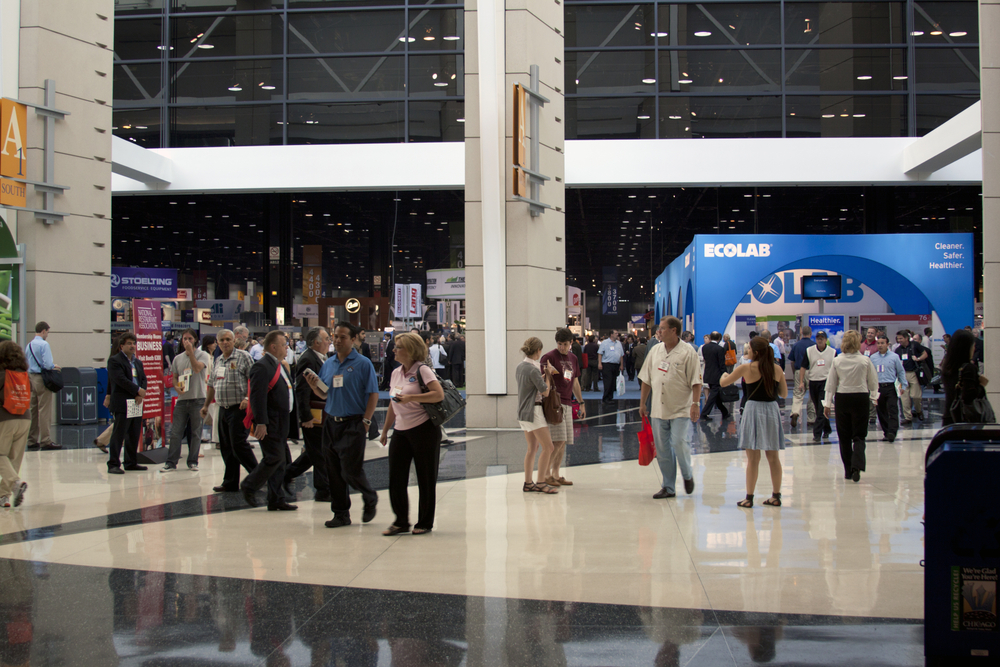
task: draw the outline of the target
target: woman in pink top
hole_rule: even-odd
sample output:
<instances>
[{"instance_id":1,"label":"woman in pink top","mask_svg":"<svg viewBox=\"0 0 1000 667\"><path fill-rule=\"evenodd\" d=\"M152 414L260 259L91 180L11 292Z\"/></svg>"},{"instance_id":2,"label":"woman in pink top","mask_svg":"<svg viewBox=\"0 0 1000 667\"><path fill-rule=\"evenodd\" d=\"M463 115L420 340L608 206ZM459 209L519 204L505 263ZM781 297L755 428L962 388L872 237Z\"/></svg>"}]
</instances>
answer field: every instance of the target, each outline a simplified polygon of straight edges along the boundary
<instances>
[{"instance_id":1,"label":"woman in pink top","mask_svg":"<svg viewBox=\"0 0 1000 667\"><path fill-rule=\"evenodd\" d=\"M431 422L422 404L440 402L444 397L444 391L434 372L421 361L427 357L427 347L419 335L405 332L395 337L395 360L400 364L392 373L390 381L390 402L380 441L385 446L389 429L395 427L389 447L389 489L390 503L397 518L382 535L392 536L410 532L408 483L411 460L416 470L419 493L418 519L412 531L414 535L429 533L433 527L436 501L436 484L438 473L441 430ZM420 379L428 391L423 392Z\"/></svg>"}]
</instances>

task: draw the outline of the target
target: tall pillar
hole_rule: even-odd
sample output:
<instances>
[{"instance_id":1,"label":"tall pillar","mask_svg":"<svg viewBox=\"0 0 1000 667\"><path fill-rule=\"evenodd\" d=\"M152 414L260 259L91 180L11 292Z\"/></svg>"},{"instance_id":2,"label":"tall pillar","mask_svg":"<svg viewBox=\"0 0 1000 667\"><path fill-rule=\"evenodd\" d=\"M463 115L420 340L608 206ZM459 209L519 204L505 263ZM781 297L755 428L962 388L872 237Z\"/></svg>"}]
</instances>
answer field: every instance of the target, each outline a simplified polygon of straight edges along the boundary
<instances>
[{"instance_id":1,"label":"tall pillar","mask_svg":"<svg viewBox=\"0 0 1000 667\"><path fill-rule=\"evenodd\" d=\"M980 0L980 45L983 154L983 293L985 340L985 375L992 380L987 389L993 406L1000 404L1000 290L995 286L1000 285L1000 41L986 36L997 35L1000 30L1000 0Z\"/></svg>"},{"instance_id":2,"label":"tall pillar","mask_svg":"<svg viewBox=\"0 0 1000 667\"><path fill-rule=\"evenodd\" d=\"M554 331L565 324L564 126L563 5L555 0L466 0L466 96L465 109L466 191L465 231L467 304L467 425L482 427L516 426L517 391L513 370L523 357L518 351L526 337L539 336L548 350L554 347ZM540 110L540 164L530 167L552 178L541 189L541 200L554 207L538 217L531 217L527 203L513 200L512 111L514 83L528 86L530 65L540 66L539 92L551 101Z\"/></svg>"},{"instance_id":3,"label":"tall pillar","mask_svg":"<svg viewBox=\"0 0 1000 667\"><path fill-rule=\"evenodd\" d=\"M56 363L62 366L104 366L109 349L110 337L112 72L114 0L77 0L57 3L22 0L20 8L18 98L29 103L44 104L45 80L55 81L55 107L72 114L54 123L54 182L71 188L54 198L53 209L69 215L49 226L27 211L17 213L17 242L26 244L27 302L21 309L27 320L30 341L36 320L45 320L51 327L50 343ZM28 113L28 180L43 181L43 122L29 106ZM44 209L42 194L28 186L27 208Z\"/></svg>"}]
</instances>

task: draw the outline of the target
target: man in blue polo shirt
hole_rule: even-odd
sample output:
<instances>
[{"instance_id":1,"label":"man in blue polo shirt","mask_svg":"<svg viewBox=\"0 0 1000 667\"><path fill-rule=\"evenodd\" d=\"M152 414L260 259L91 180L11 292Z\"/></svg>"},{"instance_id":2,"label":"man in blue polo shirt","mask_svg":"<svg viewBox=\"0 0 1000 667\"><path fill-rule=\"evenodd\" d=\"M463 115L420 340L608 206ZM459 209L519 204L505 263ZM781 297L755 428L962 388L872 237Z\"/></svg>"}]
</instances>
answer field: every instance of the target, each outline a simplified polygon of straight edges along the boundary
<instances>
[{"instance_id":1,"label":"man in blue polo shirt","mask_svg":"<svg viewBox=\"0 0 1000 667\"><path fill-rule=\"evenodd\" d=\"M324 523L328 528L335 528L351 524L350 511L349 485L359 490L364 501L363 522L368 523L375 517L378 497L368 481L363 468L367 434L378 399L377 377L371 361L356 350L354 345L360 330L350 323L342 322L336 325L333 338L334 354L329 356L321 368L318 378L328 387L325 393L318 388L315 375L309 375L306 379L317 394L326 398L322 437L322 450L326 461L334 518Z\"/></svg>"}]
</instances>

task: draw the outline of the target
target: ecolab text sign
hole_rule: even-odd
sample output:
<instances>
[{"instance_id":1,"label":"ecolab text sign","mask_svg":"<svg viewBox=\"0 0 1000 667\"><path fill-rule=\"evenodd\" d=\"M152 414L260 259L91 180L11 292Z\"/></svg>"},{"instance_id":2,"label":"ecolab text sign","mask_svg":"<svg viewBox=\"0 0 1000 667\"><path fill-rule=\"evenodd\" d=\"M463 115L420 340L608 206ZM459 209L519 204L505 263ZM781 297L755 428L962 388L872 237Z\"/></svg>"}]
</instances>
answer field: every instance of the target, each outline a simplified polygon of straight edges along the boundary
<instances>
[{"instance_id":1,"label":"ecolab text sign","mask_svg":"<svg viewBox=\"0 0 1000 667\"><path fill-rule=\"evenodd\" d=\"M128 267L112 267L111 281L111 297L120 297L155 299L160 298L173 300L177 299L177 269L143 269Z\"/></svg>"},{"instance_id":2,"label":"ecolab text sign","mask_svg":"<svg viewBox=\"0 0 1000 667\"><path fill-rule=\"evenodd\" d=\"M752 243L747 244L745 249L742 243L719 243L717 244L705 244L704 249L704 257L766 257L770 256L771 244L763 243L756 244Z\"/></svg>"}]
</instances>

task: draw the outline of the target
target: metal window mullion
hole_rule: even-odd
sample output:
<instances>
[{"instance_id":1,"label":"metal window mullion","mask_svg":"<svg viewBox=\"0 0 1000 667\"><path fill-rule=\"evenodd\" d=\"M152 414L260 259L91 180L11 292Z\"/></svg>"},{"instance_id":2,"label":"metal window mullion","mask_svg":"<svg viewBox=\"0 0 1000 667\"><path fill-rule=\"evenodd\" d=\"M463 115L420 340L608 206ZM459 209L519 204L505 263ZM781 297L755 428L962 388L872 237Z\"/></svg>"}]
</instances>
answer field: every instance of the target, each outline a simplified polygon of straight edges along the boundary
<instances>
[{"instance_id":1,"label":"metal window mullion","mask_svg":"<svg viewBox=\"0 0 1000 667\"><path fill-rule=\"evenodd\" d=\"M403 44L404 79L403 126L403 143L409 143L410 136L409 119L410 77L409 59L410 57L410 43L408 39L404 39ZM410 11L409 1L404 7L404 25L406 29L404 37L408 37L411 30L409 15Z\"/></svg>"},{"instance_id":2,"label":"metal window mullion","mask_svg":"<svg viewBox=\"0 0 1000 667\"><path fill-rule=\"evenodd\" d=\"M786 54L785 31L785 0L781 0L779 7L780 55L780 85L781 101L780 105L781 115L781 138L787 138L787 117L788 115L786 95Z\"/></svg>"},{"instance_id":3,"label":"metal window mullion","mask_svg":"<svg viewBox=\"0 0 1000 667\"><path fill-rule=\"evenodd\" d=\"M161 44L165 47L160 53L160 68L161 76L160 89L162 93L160 98L161 146L166 148L171 146L169 101L173 93L173 88L170 83L169 70L170 64L169 57L170 33L169 2L165 2L161 10L161 17L162 21L161 28Z\"/></svg>"},{"instance_id":4,"label":"metal window mullion","mask_svg":"<svg viewBox=\"0 0 1000 667\"><path fill-rule=\"evenodd\" d=\"M281 16L283 21L283 51L282 55L283 83L283 97L281 105L282 113L282 145L288 145L288 129L289 125L288 102L290 96L289 89L289 61L288 57L289 45L288 35L290 27L288 12L288 0L284 0L283 12Z\"/></svg>"},{"instance_id":5,"label":"metal window mullion","mask_svg":"<svg viewBox=\"0 0 1000 667\"><path fill-rule=\"evenodd\" d=\"M906 0L905 10L907 23L905 30L907 41L907 107L907 131L906 136L916 136L916 91L915 68L915 55L916 51L915 44L916 37L911 34L915 28L914 17L914 0Z\"/></svg>"},{"instance_id":6,"label":"metal window mullion","mask_svg":"<svg viewBox=\"0 0 1000 667\"><path fill-rule=\"evenodd\" d=\"M653 112L654 124L654 138L660 139L660 92L662 84L660 79L659 62L660 44L658 15L660 3L655 1L654 6L653 25L652 29L655 36L653 45L654 49L654 75L656 82L654 92L654 108Z\"/></svg>"}]
</instances>

